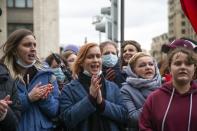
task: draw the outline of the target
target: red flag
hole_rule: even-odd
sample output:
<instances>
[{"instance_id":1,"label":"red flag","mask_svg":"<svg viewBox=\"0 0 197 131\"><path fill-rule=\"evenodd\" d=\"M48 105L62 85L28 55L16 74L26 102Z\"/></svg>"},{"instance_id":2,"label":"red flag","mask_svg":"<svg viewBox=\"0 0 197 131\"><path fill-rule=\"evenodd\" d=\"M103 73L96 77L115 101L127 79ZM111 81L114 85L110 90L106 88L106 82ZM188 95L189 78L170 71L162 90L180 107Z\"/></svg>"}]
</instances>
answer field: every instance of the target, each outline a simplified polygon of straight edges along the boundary
<instances>
[{"instance_id":1,"label":"red flag","mask_svg":"<svg viewBox=\"0 0 197 131\"><path fill-rule=\"evenodd\" d=\"M197 33L197 0L180 0L182 8L185 14L188 18L196 33Z\"/></svg>"}]
</instances>

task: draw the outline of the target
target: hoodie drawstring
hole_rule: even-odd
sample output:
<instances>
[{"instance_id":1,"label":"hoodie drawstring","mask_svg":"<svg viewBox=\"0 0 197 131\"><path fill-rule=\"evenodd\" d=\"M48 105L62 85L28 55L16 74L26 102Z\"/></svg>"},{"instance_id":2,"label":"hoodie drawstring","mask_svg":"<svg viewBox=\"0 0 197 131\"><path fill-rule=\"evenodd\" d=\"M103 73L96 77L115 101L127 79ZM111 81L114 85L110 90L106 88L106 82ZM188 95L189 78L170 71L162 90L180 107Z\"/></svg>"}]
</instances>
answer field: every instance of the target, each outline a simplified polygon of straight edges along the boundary
<instances>
[{"instance_id":1,"label":"hoodie drawstring","mask_svg":"<svg viewBox=\"0 0 197 131\"><path fill-rule=\"evenodd\" d=\"M170 100L168 104L167 109L164 116L163 121L162 119L162 124L161 131L164 131L164 126L167 114L169 110L169 108L171 104L174 94L175 90L175 89L174 87L171 95Z\"/></svg>"},{"instance_id":2,"label":"hoodie drawstring","mask_svg":"<svg viewBox=\"0 0 197 131\"><path fill-rule=\"evenodd\" d=\"M191 92L190 99L190 103L189 116L188 129L188 131L190 131L191 118L192 108L192 100L193 102L192 98L193 94Z\"/></svg>"},{"instance_id":3,"label":"hoodie drawstring","mask_svg":"<svg viewBox=\"0 0 197 131\"><path fill-rule=\"evenodd\" d=\"M171 95L170 100L168 104L167 109L164 115L164 117L162 121L162 124L161 131L164 131L164 127L166 118L171 104L174 94L175 90L175 89L174 87ZM187 131L190 131L191 119L192 107L192 103L193 99L192 101L193 94L191 93L190 97L190 101L189 114L188 128Z\"/></svg>"}]
</instances>

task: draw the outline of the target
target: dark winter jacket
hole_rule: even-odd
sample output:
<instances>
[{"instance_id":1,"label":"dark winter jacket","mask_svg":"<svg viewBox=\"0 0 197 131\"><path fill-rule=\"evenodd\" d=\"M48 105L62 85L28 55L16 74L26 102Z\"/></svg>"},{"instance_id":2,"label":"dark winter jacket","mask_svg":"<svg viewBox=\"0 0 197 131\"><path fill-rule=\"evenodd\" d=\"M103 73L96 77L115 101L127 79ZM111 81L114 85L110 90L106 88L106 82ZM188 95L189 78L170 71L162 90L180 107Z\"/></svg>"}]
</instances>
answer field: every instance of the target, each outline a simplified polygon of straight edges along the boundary
<instances>
[{"instance_id":1,"label":"dark winter jacket","mask_svg":"<svg viewBox=\"0 0 197 131\"><path fill-rule=\"evenodd\" d=\"M189 91L183 94L180 94L173 86L171 82L167 82L169 83L165 83L162 87L150 94L145 103L140 119L139 123L140 131L191 131L197 131L197 123L196 125L197 117L197 111L196 113L197 107L197 95L197 84L193 82L191 82L191 87ZM162 129L163 126L163 130Z\"/></svg>"},{"instance_id":2,"label":"dark winter jacket","mask_svg":"<svg viewBox=\"0 0 197 131\"><path fill-rule=\"evenodd\" d=\"M83 86L79 81L80 80L73 80L63 88L60 99L60 111L62 115L62 117L66 126L73 129L73 131L90 131L88 120L89 119L91 115L96 114L97 110L95 106L93 105L88 96L89 96ZM123 103L121 94L117 85L112 82L108 81L105 81L106 89L106 97L104 101L105 104L104 109L99 115L105 117L109 123L110 127L110 131L121 131L118 127L118 123L124 123L127 119L127 111L126 107Z\"/></svg>"},{"instance_id":3,"label":"dark winter jacket","mask_svg":"<svg viewBox=\"0 0 197 131\"><path fill-rule=\"evenodd\" d=\"M19 100L16 86L15 82L9 76L7 69L1 63L0 65L0 100L4 99L7 95L11 95L10 96L12 103L9 107L7 113L7 114L4 120L0 121L0 131L15 131L17 128L18 124L21 114L21 104Z\"/></svg>"},{"instance_id":4,"label":"dark winter jacket","mask_svg":"<svg viewBox=\"0 0 197 131\"><path fill-rule=\"evenodd\" d=\"M122 87L122 83L125 82L125 78L122 73L119 63L119 62L113 67L107 67L103 65L102 69L104 77L107 75L106 72L106 71L110 68L115 71L115 76L114 80L111 80L119 86L120 89Z\"/></svg>"}]
</instances>

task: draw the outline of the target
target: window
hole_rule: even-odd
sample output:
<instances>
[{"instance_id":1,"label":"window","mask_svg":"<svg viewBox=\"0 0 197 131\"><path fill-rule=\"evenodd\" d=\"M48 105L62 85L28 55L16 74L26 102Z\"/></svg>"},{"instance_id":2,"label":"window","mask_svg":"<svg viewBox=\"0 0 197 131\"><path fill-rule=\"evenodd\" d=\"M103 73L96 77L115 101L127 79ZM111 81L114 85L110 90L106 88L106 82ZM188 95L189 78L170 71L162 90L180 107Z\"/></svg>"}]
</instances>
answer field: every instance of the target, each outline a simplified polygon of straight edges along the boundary
<instances>
[{"instance_id":1,"label":"window","mask_svg":"<svg viewBox=\"0 0 197 131\"><path fill-rule=\"evenodd\" d=\"M186 24L185 21L182 21L181 24L183 26L187 25Z\"/></svg>"},{"instance_id":2,"label":"window","mask_svg":"<svg viewBox=\"0 0 197 131\"><path fill-rule=\"evenodd\" d=\"M33 31L33 24L28 24L30 23L25 24L13 23L9 23L8 26L8 36L14 31L18 29L24 28L22 29L26 28L24 29L28 29L32 31Z\"/></svg>"},{"instance_id":3,"label":"window","mask_svg":"<svg viewBox=\"0 0 197 131\"><path fill-rule=\"evenodd\" d=\"M7 7L12 8L32 8L33 6L32 0L7 0Z\"/></svg>"},{"instance_id":4,"label":"window","mask_svg":"<svg viewBox=\"0 0 197 131\"><path fill-rule=\"evenodd\" d=\"M24 8L25 6L25 0L15 0L15 6L20 8Z\"/></svg>"},{"instance_id":5,"label":"window","mask_svg":"<svg viewBox=\"0 0 197 131\"><path fill-rule=\"evenodd\" d=\"M185 15L184 14L180 15L183 17L181 18L185 18Z\"/></svg>"},{"instance_id":6,"label":"window","mask_svg":"<svg viewBox=\"0 0 197 131\"><path fill-rule=\"evenodd\" d=\"M32 0L27 0L27 7L31 7L29 8L33 7L33 5Z\"/></svg>"},{"instance_id":7,"label":"window","mask_svg":"<svg viewBox=\"0 0 197 131\"><path fill-rule=\"evenodd\" d=\"M14 5L14 1L12 0L7 0L7 6L9 7L13 7Z\"/></svg>"},{"instance_id":8,"label":"window","mask_svg":"<svg viewBox=\"0 0 197 131\"><path fill-rule=\"evenodd\" d=\"M183 34L185 34L186 30L185 32L185 29L182 29L181 32Z\"/></svg>"},{"instance_id":9,"label":"window","mask_svg":"<svg viewBox=\"0 0 197 131\"><path fill-rule=\"evenodd\" d=\"M171 37L170 39L169 37L169 42L171 42L175 40L177 38L175 37Z\"/></svg>"},{"instance_id":10,"label":"window","mask_svg":"<svg viewBox=\"0 0 197 131\"><path fill-rule=\"evenodd\" d=\"M172 30L170 30L169 33L172 34L175 32Z\"/></svg>"}]
</instances>

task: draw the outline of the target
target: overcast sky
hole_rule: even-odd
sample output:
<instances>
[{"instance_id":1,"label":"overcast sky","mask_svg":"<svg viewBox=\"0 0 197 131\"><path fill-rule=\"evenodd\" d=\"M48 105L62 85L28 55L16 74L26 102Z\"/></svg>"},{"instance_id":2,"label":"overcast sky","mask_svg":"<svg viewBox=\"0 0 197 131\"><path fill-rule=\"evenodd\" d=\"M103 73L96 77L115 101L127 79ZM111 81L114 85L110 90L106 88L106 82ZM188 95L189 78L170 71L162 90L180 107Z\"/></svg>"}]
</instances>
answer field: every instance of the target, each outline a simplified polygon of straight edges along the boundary
<instances>
[{"instance_id":1,"label":"overcast sky","mask_svg":"<svg viewBox=\"0 0 197 131\"><path fill-rule=\"evenodd\" d=\"M153 37L160 35L167 32L168 28L167 4L167 0L125 0L125 40L135 40L139 42L142 46L142 48L150 50L150 45ZM85 37L87 37L88 42L99 42L99 33L95 30L95 26L92 23L93 17L100 14L101 7L106 7L111 5L110 0L59 0L60 8L60 45L72 44L81 45L85 42Z\"/></svg>"}]
</instances>

